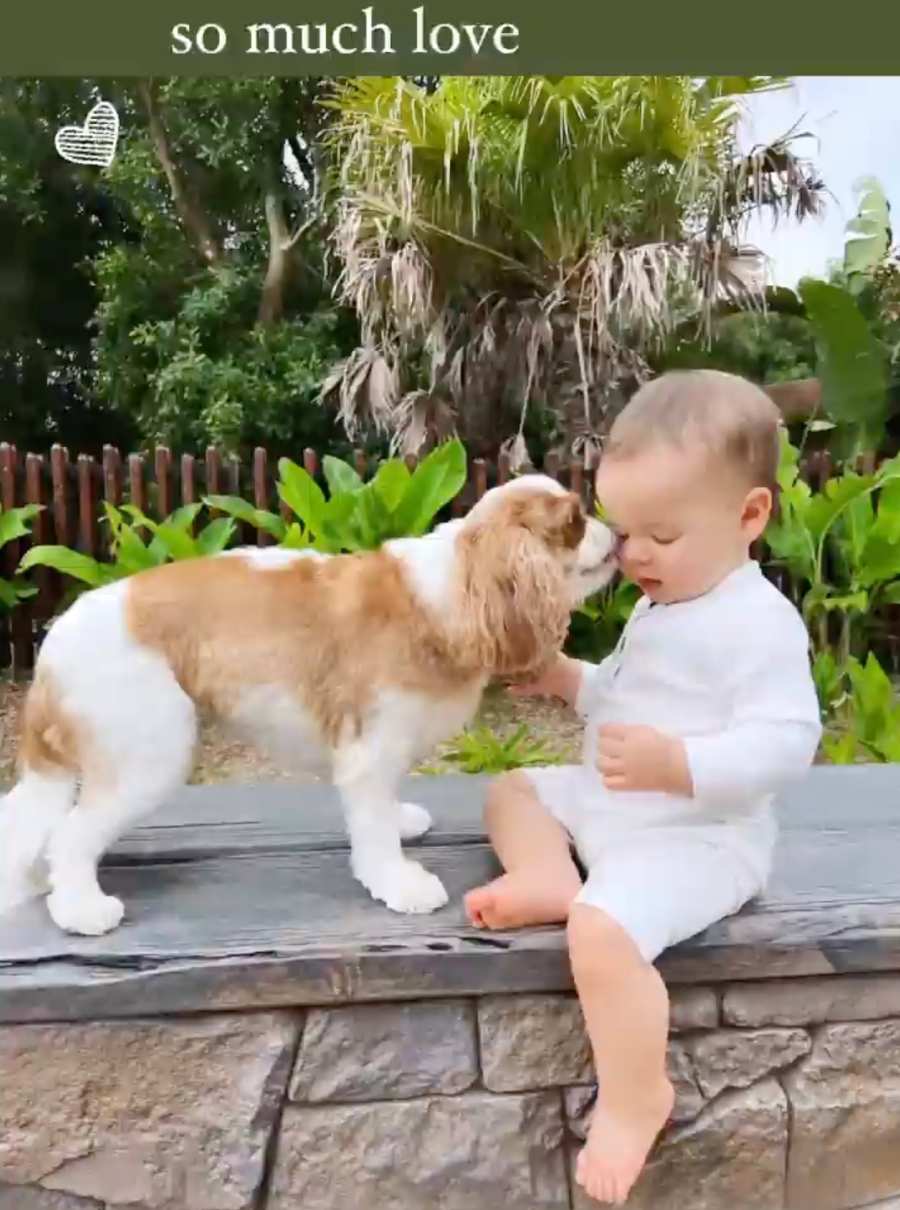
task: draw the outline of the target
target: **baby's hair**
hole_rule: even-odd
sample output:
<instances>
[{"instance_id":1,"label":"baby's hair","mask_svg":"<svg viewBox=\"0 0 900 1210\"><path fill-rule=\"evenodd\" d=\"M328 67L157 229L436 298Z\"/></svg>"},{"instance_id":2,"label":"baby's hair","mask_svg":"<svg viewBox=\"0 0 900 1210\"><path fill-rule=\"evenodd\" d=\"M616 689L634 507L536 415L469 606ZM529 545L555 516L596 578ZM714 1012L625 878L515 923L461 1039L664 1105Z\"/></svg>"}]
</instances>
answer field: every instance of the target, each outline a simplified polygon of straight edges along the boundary
<instances>
[{"instance_id":1,"label":"baby's hair","mask_svg":"<svg viewBox=\"0 0 900 1210\"><path fill-rule=\"evenodd\" d=\"M775 491L780 449L781 414L777 406L761 388L738 376L714 370L670 371L642 386L615 419L604 446L604 458L630 457L656 444L663 444L683 448L689 443L698 442L705 446L711 460L724 462L747 476L749 486L763 486Z\"/></svg>"}]
</instances>

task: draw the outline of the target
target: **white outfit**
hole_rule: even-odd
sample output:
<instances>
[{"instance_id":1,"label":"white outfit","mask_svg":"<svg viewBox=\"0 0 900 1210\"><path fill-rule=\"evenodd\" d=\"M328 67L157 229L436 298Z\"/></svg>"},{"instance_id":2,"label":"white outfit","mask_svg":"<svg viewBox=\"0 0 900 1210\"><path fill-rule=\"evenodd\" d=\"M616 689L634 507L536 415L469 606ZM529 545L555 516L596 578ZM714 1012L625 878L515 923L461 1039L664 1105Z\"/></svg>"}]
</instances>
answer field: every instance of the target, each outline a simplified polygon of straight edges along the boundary
<instances>
[{"instance_id":1,"label":"white outfit","mask_svg":"<svg viewBox=\"0 0 900 1210\"><path fill-rule=\"evenodd\" d=\"M647 960L735 911L764 888L769 874L776 832L772 800L780 788L804 775L814 758L821 733L820 712L810 670L807 631L797 609L763 575L757 563L748 560L701 597L668 605L640 598L614 652L598 665L585 664L576 708L586 720L582 765L528 770L540 800L568 831L589 876L577 900L607 912L631 935ZM648 725L684 740L695 796L606 789L596 765L598 727L606 723Z\"/></svg>"}]
</instances>

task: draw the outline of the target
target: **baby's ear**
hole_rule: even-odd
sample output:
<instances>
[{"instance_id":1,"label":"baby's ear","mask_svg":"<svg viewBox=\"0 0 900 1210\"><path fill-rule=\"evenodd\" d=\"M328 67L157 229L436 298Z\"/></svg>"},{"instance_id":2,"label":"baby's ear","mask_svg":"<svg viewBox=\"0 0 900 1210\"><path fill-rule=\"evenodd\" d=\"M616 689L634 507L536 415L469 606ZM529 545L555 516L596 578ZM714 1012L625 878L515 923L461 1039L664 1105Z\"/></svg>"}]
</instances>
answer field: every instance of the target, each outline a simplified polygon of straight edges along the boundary
<instances>
[{"instance_id":1,"label":"baby's ear","mask_svg":"<svg viewBox=\"0 0 900 1210\"><path fill-rule=\"evenodd\" d=\"M741 521L745 528L753 534L754 539L759 536L772 515L773 505L773 493L768 487L759 486L751 489L745 498L742 512Z\"/></svg>"}]
</instances>

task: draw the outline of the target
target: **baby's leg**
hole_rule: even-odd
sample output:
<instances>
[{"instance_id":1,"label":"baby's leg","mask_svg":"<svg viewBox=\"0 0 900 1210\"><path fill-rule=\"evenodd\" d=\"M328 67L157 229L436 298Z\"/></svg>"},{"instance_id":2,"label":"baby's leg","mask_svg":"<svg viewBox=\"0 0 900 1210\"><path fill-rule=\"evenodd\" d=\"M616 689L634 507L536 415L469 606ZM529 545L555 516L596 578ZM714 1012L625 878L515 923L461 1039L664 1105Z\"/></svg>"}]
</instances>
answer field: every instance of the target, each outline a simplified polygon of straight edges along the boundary
<instances>
[{"instance_id":1,"label":"baby's leg","mask_svg":"<svg viewBox=\"0 0 900 1210\"><path fill-rule=\"evenodd\" d=\"M617 843L591 873L569 916L569 944L573 973L593 1052L599 1087L598 1102L576 1170L576 1180L593 1199L614 1204L623 1204L672 1108L673 1092L666 1070L668 999L664 984L651 962L665 949L737 910L761 888L751 873L723 847L669 830Z\"/></svg>"},{"instance_id":2,"label":"baby's leg","mask_svg":"<svg viewBox=\"0 0 900 1210\"><path fill-rule=\"evenodd\" d=\"M666 1048L668 1029L668 998L665 985L654 967L645 961L632 939L616 921L602 911L582 903L574 903L570 913L568 929L572 969L593 1052L599 1087L598 1105L592 1118L587 1143L578 1160L575 1177L588 1194L602 1203L622 1204L643 1166L650 1147L668 1119L675 1095L666 1073Z\"/></svg>"},{"instance_id":3,"label":"baby's leg","mask_svg":"<svg viewBox=\"0 0 900 1210\"><path fill-rule=\"evenodd\" d=\"M520 772L512 772L497 779L489 788L485 816L489 838L506 873L492 882L470 892L465 898L465 908L472 925L497 929L564 922L568 917L569 908L581 887L581 879L571 856L569 835L540 801L531 778Z\"/></svg>"}]
</instances>

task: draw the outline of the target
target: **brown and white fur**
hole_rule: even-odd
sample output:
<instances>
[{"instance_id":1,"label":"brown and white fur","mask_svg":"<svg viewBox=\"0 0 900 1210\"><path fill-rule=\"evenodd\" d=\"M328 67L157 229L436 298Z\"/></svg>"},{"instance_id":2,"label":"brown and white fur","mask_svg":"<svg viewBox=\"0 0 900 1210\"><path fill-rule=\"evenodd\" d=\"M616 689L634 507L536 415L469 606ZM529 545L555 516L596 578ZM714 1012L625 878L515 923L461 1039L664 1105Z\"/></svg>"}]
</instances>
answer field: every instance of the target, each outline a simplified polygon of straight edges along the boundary
<instances>
[{"instance_id":1,"label":"brown and white fur","mask_svg":"<svg viewBox=\"0 0 900 1210\"><path fill-rule=\"evenodd\" d=\"M97 881L97 863L110 844L181 785L191 769L199 709L213 712L294 763L330 774L343 803L354 874L373 896L399 912L429 912L447 902L440 880L401 852L401 839L421 835L432 822L422 807L397 802L398 785L411 766L471 719L488 679L531 677L552 659L565 638L571 607L608 582L615 571L614 539L606 526L585 516L578 499L544 476L526 476L488 493L464 519L443 525L427 537L391 541L377 551L339 557L279 549L243 548L217 557L165 565L83 595L50 627L24 709L19 781L0 806L0 912L49 889L48 910L59 928L94 936L118 926L124 911L121 901L103 893Z\"/></svg>"}]
</instances>

